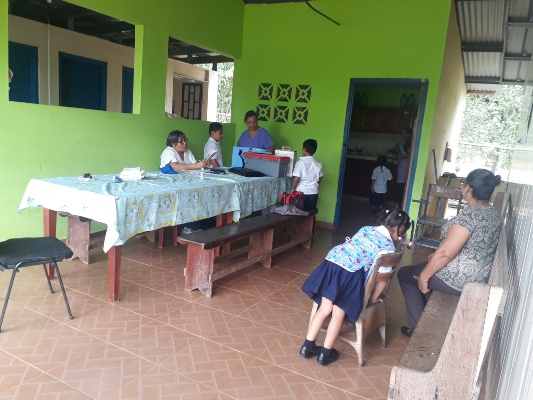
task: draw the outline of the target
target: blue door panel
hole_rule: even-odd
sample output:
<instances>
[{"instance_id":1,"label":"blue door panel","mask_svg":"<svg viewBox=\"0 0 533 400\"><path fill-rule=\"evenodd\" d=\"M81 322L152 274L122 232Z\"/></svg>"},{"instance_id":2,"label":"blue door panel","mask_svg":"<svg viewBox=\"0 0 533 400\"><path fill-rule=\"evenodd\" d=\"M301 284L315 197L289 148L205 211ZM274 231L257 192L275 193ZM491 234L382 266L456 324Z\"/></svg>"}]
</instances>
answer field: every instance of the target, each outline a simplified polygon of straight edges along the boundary
<instances>
[{"instance_id":1,"label":"blue door panel","mask_svg":"<svg viewBox=\"0 0 533 400\"><path fill-rule=\"evenodd\" d=\"M122 113L132 113L133 107L133 96L134 74L134 69L132 68L123 66L122 75Z\"/></svg>"},{"instance_id":2,"label":"blue door panel","mask_svg":"<svg viewBox=\"0 0 533 400\"><path fill-rule=\"evenodd\" d=\"M9 58L9 67L13 72L13 78L10 84L9 100L14 101L30 103L38 103L38 47L18 43L10 41L8 46Z\"/></svg>"}]
</instances>

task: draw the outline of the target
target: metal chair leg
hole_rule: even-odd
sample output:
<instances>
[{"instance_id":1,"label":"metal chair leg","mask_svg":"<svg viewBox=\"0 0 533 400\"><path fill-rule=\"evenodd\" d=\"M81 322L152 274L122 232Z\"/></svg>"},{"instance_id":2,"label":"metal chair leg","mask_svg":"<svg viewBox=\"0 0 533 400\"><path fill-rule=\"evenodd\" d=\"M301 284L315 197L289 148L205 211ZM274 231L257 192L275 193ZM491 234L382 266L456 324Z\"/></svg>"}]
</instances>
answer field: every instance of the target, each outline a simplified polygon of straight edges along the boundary
<instances>
[{"instance_id":1,"label":"metal chair leg","mask_svg":"<svg viewBox=\"0 0 533 400\"><path fill-rule=\"evenodd\" d=\"M54 294L54 292L50 281L49 276L46 269L46 264L43 264L43 266L46 278L47 278L47 280L51 295L52 294Z\"/></svg>"},{"instance_id":2,"label":"metal chair leg","mask_svg":"<svg viewBox=\"0 0 533 400\"><path fill-rule=\"evenodd\" d=\"M10 294L15 277L16 273L18 270L18 268L14 268L12 274L12 275L8 289L4 303L2 313L0 317L0 331L1 333L1 328L5 314L10 295Z\"/></svg>"},{"instance_id":3,"label":"metal chair leg","mask_svg":"<svg viewBox=\"0 0 533 400\"><path fill-rule=\"evenodd\" d=\"M58 280L61 288L63 297L65 302L69 317L70 320L74 319L73 315L72 315L71 311L66 294L62 280L57 263L54 262L50 264L53 265L56 271Z\"/></svg>"}]
</instances>

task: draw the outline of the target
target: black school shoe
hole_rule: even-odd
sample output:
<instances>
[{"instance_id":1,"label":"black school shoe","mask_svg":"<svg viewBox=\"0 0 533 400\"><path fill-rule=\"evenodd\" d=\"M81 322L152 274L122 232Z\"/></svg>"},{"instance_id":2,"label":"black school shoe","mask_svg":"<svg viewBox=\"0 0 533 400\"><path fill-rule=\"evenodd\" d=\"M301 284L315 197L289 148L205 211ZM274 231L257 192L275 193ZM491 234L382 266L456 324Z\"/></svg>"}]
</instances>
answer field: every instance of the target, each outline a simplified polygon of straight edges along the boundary
<instances>
[{"instance_id":1,"label":"black school shoe","mask_svg":"<svg viewBox=\"0 0 533 400\"><path fill-rule=\"evenodd\" d=\"M327 356L322 353L322 352L318 355L317 359L317 363L322 366L326 366L332 362L336 361L338 359L339 355L338 351L336 349L332 348L330 352Z\"/></svg>"},{"instance_id":2,"label":"black school shoe","mask_svg":"<svg viewBox=\"0 0 533 400\"><path fill-rule=\"evenodd\" d=\"M411 337L414 330L414 328L410 328L406 326L402 326L401 329L401 333L406 336L410 338Z\"/></svg>"},{"instance_id":3,"label":"black school shoe","mask_svg":"<svg viewBox=\"0 0 533 400\"><path fill-rule=\"evenodd\" d=\"M310 348L303 345L300 350L300 356L304 358L308 358L316 356L319 354L320 354L322 347L320 346L316 346L315 349L310 349Z\"/></svg>"}]
</instances>

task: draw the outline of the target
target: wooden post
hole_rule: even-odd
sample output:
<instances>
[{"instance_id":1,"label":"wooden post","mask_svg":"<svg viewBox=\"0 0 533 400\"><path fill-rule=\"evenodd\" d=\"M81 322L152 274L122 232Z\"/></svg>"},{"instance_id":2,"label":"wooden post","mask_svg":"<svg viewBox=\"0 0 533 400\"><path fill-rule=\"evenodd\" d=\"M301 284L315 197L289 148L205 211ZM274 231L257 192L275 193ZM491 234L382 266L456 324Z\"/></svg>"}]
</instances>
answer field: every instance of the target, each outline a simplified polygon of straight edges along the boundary
<instances>
[{"instance_id":1,"label":"wooden post","mask_svg":"<svg viewBox=\"0 0 533 400\"><path fill-rule=\"evenodd\" d=\"M110 302L120 301L119 300L120 280L121 262L122 246L112 246L108 253L108 262L109 298Z\"/></svg>"},{"instance_id":2,"label":"wooden post","mask_svg":"<svg viewBox=\"0 0 533 400\"><path fill-rule=\"evenodd\" d=\"M292 228L291 241L302 237L312 233L313 227L313 222L314 216L308 216L300 220L300 221L292 223ZM310 249L311 247L311 239L302 243L305 248Z\"/></svg>"},{"instance_id":3,"label":"wooden post","mask_svg":"<svg viewBox=\"0 0 533 400\"><path fill-rule=\"evenodd\" d=\"M256 233L250 236L250 249L248 253L248 260L253 258L269 252L272 250L273 242L273 238L274 228L260 232ZM261 263L267 268L271 268L271 257L261 259Z\"/></svg>"},{"instance_id":4,"label":"wooden post","mask_svg":"<svg viewBox=\"0 0 533 400\"><path fill-rule=\"evenodd\" d=\"M203 249L203 245L194 243L188 243L186 266L185 287L186 290L191 291L198 288L205 297L212 297L212 278L214 266L215 249L205 250Z\"/></svg>"},{"instance_id":5,"label":"wooden post","mask_svg":"<svg viewBox=\"0 0 533 400\"><path fill-rule=\"evenodd\" d=\"M43 217L44 237L56 237L57 221L57 212L43 207ZM46 263L46 267L49 278L52 279L54 278L55 270L51 265L47 264Z\"/></svg>"}]
</instances>

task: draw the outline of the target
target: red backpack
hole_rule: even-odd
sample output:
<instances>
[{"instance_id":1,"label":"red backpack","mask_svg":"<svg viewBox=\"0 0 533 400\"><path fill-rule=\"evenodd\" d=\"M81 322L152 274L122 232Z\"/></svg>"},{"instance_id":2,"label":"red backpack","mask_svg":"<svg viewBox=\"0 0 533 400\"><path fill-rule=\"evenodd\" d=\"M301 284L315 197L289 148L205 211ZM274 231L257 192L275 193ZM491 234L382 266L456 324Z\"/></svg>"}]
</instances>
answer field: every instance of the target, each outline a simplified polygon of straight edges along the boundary
<instances>
[{"instance_id":1,"label":"red backpack","mask_svg":"<svg viewBox=\"0 0 533 400\"><path fill-rule=\"evenodd\" d=\"M295 191L289 194L285 192L280 195L280 199L282 203L282 205L289 205L291 204L298 208L303 210L304 208L304 203L303 199L304 197L304 193L300 191Z\"/></svg>"}]
</instances>

